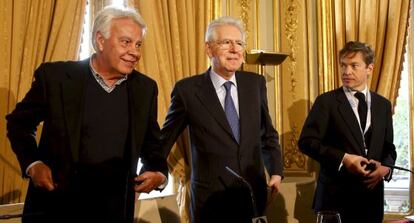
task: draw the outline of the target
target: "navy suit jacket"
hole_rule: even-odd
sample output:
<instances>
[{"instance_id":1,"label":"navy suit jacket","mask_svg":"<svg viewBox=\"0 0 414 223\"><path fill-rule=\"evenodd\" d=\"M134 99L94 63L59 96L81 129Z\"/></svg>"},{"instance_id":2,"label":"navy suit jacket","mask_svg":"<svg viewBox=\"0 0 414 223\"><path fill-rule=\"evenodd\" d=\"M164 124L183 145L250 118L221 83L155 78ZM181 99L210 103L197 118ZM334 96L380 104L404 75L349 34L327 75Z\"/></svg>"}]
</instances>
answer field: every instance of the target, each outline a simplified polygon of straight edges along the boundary
<instances>
[{"instance_id":1,"label":"navy suit jacket","mask_svg":"<svg viewBox=\"0 0 414 223\"><path fill-rule=\"evenodd\" d=\"M342 87L318 96L304 124L298 144L301 151L320 163L320 168L314 200L314 210L339 210L345 219L351 219L356 216L355 222L360 221L364 216L372 222L379 222L378 218L382 219L383 213L383 182L379 183L373 190L368 190L363 183L363 179L348 172L345 167L339 168L345 153L360 155L387 164L394 165L396 158L396 153L393 141L393 131L391 106L390 101L371 91L371 127L372 133L367 155L364 150L363 138L358 121Z\"/></svg>"},{"instance_id":2,"label":"navy suit jacket","mask_svg":"<svg viewBox=\"0 0 414 223\"><path fill-rule=\"evenodd\" d=\"M234 185L239 181L224 168L228 166L246 179L253 188L256 205L259 213L263 211L266 200L266 182L264 168L264 163L270 175L282 175L282 160L281 151L278 140L278 135L272 125L268 110L265 81L262 76L248 72L235 72L238 91L240 126L240 145L234 138L232 132L209 75L210 70L202 74L187 78L177 82L171 95L171 104L162 131L162 140L164 149L168 152L185 127L189 127L191 154L191 211L193 222L198 222L202 213L204 217L216 215L218 210L212 212L213 208L227 211L225 215L231 215L229 208L236 203L241 203L237 192L230 192ZM251 201L248 195L247 201L251 211ZM238 215L244 210L238 210ZM211 220L217 222L218 218ZM234 193L233 197L228 195Z\"/></svg>"}]
</instances>

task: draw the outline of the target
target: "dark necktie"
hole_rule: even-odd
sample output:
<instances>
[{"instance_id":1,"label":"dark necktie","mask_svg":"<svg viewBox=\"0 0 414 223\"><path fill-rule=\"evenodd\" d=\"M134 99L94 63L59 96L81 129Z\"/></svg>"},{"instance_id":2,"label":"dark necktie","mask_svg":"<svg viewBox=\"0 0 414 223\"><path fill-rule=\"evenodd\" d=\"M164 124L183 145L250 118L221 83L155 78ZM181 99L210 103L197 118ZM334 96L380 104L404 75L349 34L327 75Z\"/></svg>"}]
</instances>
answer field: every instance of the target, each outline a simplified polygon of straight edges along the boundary
<instances>
[{"instance_id":1,"label":"dark necktie","mask_svg":"<svg viewBox=\"0 0 414 223\"><path fill-rule=\"evenodd\" d=\"M239 120L235 106L231 96L231 90L232 82L228 81L223 84L226 90L226 94L225 98L224 107L225 113L230 126L234 136L237 142L239 142L240 137L239 124Z\"/></svg>"},{"instance_id":2,"label":"dark necktie","mask_svg":"<svg viewBox=\"0 0 414 223\"><path fill-rule=\"evenodd\" d=\"M365 130L367 115L367 104L365 100L365 96L363 93L359 92L357 92L356 94L355 92L355 97L359 100L358 107L358 112L360 120L360 122L362 130L363 131Z\"/></svg>"}]
</instances>

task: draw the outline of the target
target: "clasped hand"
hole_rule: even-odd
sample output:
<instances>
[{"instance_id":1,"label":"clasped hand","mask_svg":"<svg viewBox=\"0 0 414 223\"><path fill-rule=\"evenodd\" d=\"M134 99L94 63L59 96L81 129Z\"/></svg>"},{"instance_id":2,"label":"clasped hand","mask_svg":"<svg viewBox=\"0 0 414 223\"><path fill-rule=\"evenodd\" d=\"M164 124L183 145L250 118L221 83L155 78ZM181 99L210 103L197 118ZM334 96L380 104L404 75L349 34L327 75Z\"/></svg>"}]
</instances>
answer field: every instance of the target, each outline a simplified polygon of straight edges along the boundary
<instances>
[{"instance_id":1,"label":"clasped hand","mask_svg":"<svg viewBox=\"0 0 414 223\"><path fill-rule=\"evenodd\" d=\"M373 189L378 183L382 181L384 177L390 172L389 168L381 165L381 163L373 159L369 160L364 157L358 155L348 154L346 153L343 159L343 164L347 169L350 172L360 176L364 176L364 183L368 189Z\"/></svg>"}]
</instances>

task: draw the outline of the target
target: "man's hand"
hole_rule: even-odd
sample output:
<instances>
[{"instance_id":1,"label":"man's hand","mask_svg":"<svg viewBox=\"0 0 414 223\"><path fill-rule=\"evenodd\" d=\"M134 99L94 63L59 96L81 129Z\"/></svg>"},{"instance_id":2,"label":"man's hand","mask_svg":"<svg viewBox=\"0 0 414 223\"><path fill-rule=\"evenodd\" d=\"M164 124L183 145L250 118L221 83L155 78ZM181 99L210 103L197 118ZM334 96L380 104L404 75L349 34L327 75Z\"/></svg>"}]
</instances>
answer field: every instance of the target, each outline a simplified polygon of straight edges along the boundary
<instances>
[{"instance_id":1,"label":"man's hand","mask_svg":"<svg viewBox=\"0 0 414 223\"><path fill-rule=\"evenodd\" d=\"M357 175L364 176L368 175L371 172L368 170L366 170L366 167L369 162L367 158L357 155L356 155L345 153L345 154L342 161L343 165L347 168L348 171Z\"/></svg>"},{"instance_id":2,"label":"man's hand","mask_svg":"<svg viewBox=\"0 0 414 223\"><path fill-rule=\"evenodd\" d=\"M271 192L271 198L270 200L276 196L279 192L280 190L281 178L282 180L281 176L277 175L272 175L270 179L269 178L268 187L270 188Z\"/></svg>"},{"instance_id":3,"label":"man's hand","mask_svg":"<svg viewBox=\"0 0 414 223\"><path fill-rule=\"evenodd\" d=\"M161 185L166 181L166 176L165 176L160 172L147 171L142 174L134 178L136 184L134 188L136 192L142 193L143 192L148 193L157 188Z\"/></svg>"},{"instance_id":4,"label":"man's hand","mask_svg":"<svg viewBox=\"0 0 414 223\"><path fill-rule=\"evenodd\" d=\"M47 165L41 162L34 164L28 171L28 175L29 175L33 183L36 188L42 188L49 191L53 191L56 187L57 185L53 182L51 170Z\"/></svg>"},{"instance_id":5,"label":"man's hand","mask_svg":"<svg viewBox=\"0 0 414 223\"><path fill-rule=\"evenodd\" d=\"M373 189L378 183L382 181L385 176L390 172L390 168L388 167L382 166L380 162L371 159L369 162L370 164L374 164L375 166L375 168L366 175L366 179L364 181L368 189Z\"/></svg>"}]
</instances>

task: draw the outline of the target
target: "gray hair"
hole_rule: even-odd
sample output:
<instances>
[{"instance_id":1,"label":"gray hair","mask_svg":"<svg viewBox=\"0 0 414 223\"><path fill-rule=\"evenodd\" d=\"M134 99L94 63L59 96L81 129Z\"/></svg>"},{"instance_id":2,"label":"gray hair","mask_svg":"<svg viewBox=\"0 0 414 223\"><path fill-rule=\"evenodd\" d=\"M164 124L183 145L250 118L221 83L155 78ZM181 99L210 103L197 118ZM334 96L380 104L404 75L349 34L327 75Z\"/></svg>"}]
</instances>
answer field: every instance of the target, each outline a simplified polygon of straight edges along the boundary
<instances>
[{"instance_id":1,"label":"gray hair","mask_svg":"<svg viewBox=\"0 0 414 223\"><path fill-rule=\"evenodd\" d=\"M207 28L207 30L205 36L205 42L209 42L215 40L216 38L216 29L221 26L227 25L236 27L241 33L242 35L242 41L245 42L245 38L246 36L244 26L241 20L228 16L224 16L210 22Z\"/></svg>"},{"instance_id":2,"label":"gray hair","mask_svg":"<svg viewBox=\"0 0 414 223\"><path fill-rule=\"evenodd\" d=\"M92 32L92 44L95 51L98 51L96 40L96 35L99 31L107 40L110 36L110 29L112 20L122 18L130 18L141 27L143 36L145 35L147 28L144 20L140 14L135 9L116 6L107 6L102 10L98 13L94 21Z\"/></svg>"}]
</instances>

